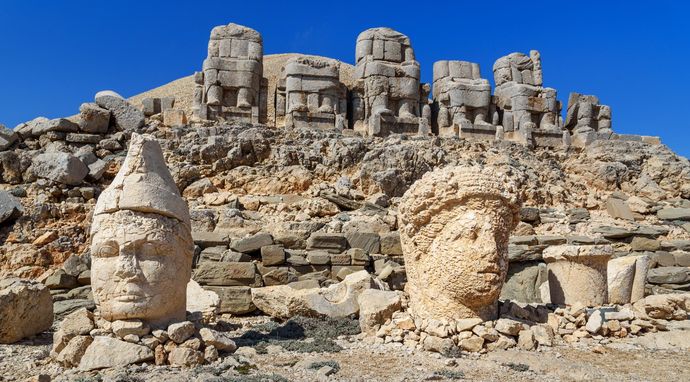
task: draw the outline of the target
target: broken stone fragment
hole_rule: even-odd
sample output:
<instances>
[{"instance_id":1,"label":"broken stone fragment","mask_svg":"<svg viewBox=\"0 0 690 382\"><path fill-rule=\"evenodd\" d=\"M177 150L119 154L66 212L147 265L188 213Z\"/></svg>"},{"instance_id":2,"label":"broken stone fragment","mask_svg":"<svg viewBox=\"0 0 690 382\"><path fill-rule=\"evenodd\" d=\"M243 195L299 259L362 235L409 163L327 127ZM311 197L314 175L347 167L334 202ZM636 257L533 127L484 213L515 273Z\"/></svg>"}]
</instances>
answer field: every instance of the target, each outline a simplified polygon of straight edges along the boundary
<instances>
[{"instance_id":1,"label":"broken stone fragment","mask_svg":"<svg viewBox=\"0 0 690 382\"><path fill-rule=\"evenodd\" d=\"M50 328L53 322L53 302L49 290L44 285L32 281L9 278L0 281L0 343L5 344L17 342L23 338L37 334Z\"/></svg>"}]
</instances>

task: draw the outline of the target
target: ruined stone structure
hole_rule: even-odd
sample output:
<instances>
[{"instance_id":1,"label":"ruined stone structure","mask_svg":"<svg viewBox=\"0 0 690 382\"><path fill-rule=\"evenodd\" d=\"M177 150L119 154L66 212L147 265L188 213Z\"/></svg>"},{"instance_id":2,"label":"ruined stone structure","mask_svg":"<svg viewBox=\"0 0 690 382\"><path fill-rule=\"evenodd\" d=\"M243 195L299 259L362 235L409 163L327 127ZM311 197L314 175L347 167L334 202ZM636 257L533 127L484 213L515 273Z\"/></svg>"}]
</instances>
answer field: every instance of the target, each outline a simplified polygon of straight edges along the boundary
<instances>
[{"instance_id":1,"label":"ruined stone structure","mask_svg":"<svg viewBox=\"0 0 690 382\"><path fill-rule=\"evenodd\" d=\"M415 134L429 125L430 109L425 101L428 97L428 89L420 88L420 66L415 58L409 37L389 28L372 28L361 33L357 38L356 53L356 77L359 83L353 91L352 108L352 118L354 122L354 129L370 136L383 136L393 133ZM419 121L422 116L426 118L425 122Z\"/></svg>"},{"instance_id":2,"label":"ruined stone structure","mask_svg":"<svg viewBox=\"0 0 690 382\"><path fill-rule=\"evenodd\" d=\"M263 46L261 34L250 28L231 23L226 26L218 26L212 29L208 47L208 57L204 60L202 72L197 72L195 76L194 113L202 119L249 122L258 123L260 119L262 98L261 93L263 69Z\"/></svg>"},{"instance_id":3,"label":"ruined stone structure","mask_svg":"<svg viewBox=\"0 0 690 382\"><path fill-rule=\"evenodd\" d=\"M560 245L547 248L543 253L543 258L548 267L548 278L551 302L557 304L566 304L570 305L578 303L588 306L596 306L606 304L608 300L607 264L613 253L612 247L608 245Z\"/></svg>"},{"instance_id":4,"label":"ruined stone structure","mask_svg":"<svg viewBox=\"0 0 690 382\"><path fill-rule=\"evenodd\" d=\"M283 68L282 75L276 93L276 112L277 118L282 118L285 127L334 128L341 130L347 127L346 113L347 109L347 88L339 81L339 61L312 56L301 56L289 60Z\"/></svg>"},{"instance_id":5,"label":"ruined stone structure","mask_svg":"<svg viewBox=\"0 0 690 382\"><path fill-rule=\"evenodd\" d=\"M91 228L92 282L94 300L102 318L110 321L132 319L138 319L154 327L184 320L186 312L186 287L191 275L191 268L193 247L190 218L186 202L182 199L163 158L162 150L156 140L148 136L133 134L126 159L114 180L101 194L96 204Z\"/></svg>"},{"instance_id":6,"label":"ruined stone structure","mask_svg":"<svg viewBox=\"0 0 690 382\"><path fill-rule=\"evenodd\" d=\"M512 53L497 60L493 65L494 78L496 86L495 93L495 100L498 116L498 120L501 125L506 136L529 145L548 146L561 146L563 135L559 119L560 109L560 104L556 97L556 89L543 87L543 79L540 53L532 49L529 56L522 53Z\"/></svg>"},{"instance_id":7,"label":"ruined stone structure","mask_svg":"<svg viewBox=\"0 0 690 382\"><path fill-rule=\"evenodd\" d=\"M446 167L426 174L407 191L400 202L399 213L400 236L408 279L407 290L410 296L410 309L417 317L451 320L469 318L494 319L497 314L497 302L508 268L507 254L509 233L519 221L519 204L516 194L516 186L495 169L472 167Z\"/></svg>"},{"instance_id":8,"label":"ruined stone structure","mask_svg":"<svg viewBox=\"0 0 690 382\"><path fill-rule=\"evenodd\" d=\"M599 104L599 98L593 95L584 95L574 92L569 95L566 117L565 128L571 132L573 137L573 144L579 146L584 146L590 143L599 137L608 140L612 133L611 126L611 110L609 106Z\"/></svg>"},{"instance_id":9,"label":"ruined stone structure","mask_svg":"<svg viewBox=\"0 0 690 382\"><path fill-rule=\"evenodd\" d=\"M464 61L436 61L433 68L433 99L436 106L436 122L439 136L456 137L473 137L478 135L483 138L493 139L496 133L496 127L486 119L490 117L491 95L491 87L488 80L481 78L478 64Z\"/></svg>"}]
</instances>

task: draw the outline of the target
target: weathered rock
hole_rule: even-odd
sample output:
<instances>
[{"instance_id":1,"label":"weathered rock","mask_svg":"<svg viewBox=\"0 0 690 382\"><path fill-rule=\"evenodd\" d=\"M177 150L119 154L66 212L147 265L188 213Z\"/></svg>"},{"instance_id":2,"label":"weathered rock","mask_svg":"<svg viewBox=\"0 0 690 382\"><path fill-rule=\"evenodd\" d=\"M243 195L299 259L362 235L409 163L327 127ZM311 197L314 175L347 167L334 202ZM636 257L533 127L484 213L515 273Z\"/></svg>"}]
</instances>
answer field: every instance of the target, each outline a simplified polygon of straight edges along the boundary
<instances>
[{"instance_id":1,"label":"weathered rock","mask_svg":"<svg viewBox=\"0 0 690 382\"><path fill-rule=\"evenodd\" d=\"M108 130L110 119L110 111L100 107L96 104L92 103L83 103L80 107L79 127L81 131L88 133L103 134L107 132Z\"/></svg>"},{"instance_id":2,"label":"weathered rock","mask_svg":"<svg viewBox=\"0 0 690 382\"><path fill-rule=\"evenodd\" d=\"M632 256L628 256L610 260L607 265L608 300L609 303L616 304L625 304L630 302L632 292L632 288L635 275L636 263L637 258Z\"/></svg>"},{"instance_id":3,"label":"weathered rock","mask_svg":"<svg viewBox=\"0 0 690 382\"><path fill-rule=\"evenodd\" d=\"M608 212L611 217L616 218L632 221L635 221L634 216L632 212L626 202L617 198L609 197L606 202L606 208Z\"/></svg>"},{"instance_id":4,"label":"weathered rock","mask_svg":"<svg viewBox=\"0 0 690 382\"><path fill-rule=\"evenodd\" d=\"M519 221L519 204L515 195L516 187L504 174L490 168L468 167L448 167L427 173L408 190L400 201L399 215L401 238L408 281L406 289L410 294L410 309L416 315L421 317L453 320L476 317L487 319L495 318L497 314L497 302L508 268L508 239L510 231Z\"/></svg>"},{"instance_id":5,"label":"weathered rock","mask_svg":"<svg viewBox=\"0 0 690 382\"><path fill-rule=\"evenodd\" d=\"M230 248L236 251L245 253L249 253L254 252L260 250L264 246L268 246L273 244L273 239L271 235L267 233L257 233L257 234L240 239L232 241L230 245Z\"/></svg>"},{"instance_id":6,"label":"weathered rock","mask_svg":"<svg viewBox=\"0 0 690 382\"><path fill-rule=\"evenodd\" d=\"M257 308L270 316L280 318L288 318L296 315L313 316L343 317L359 313L358 297L364 290L373 288L382 289L375 279L365 271L359 271L346 276L343 281L325 288L311 289L295 289L287 285L283 285L252 289L252 299Z\"/></svg>"},{"instance_id":7,"label":"weathered rock","mask_svg":"<svg viewBox=\"0 0 690 382\"><path fill-rule=\"evenodd\" d=\"M660 267L658 268L650 269L647 274L647 282L655 284L681 284L690 280L690 268L684 267Z\"/></svg>"},{"instance_id":8,"label":"weathered rock","mask_svg":"<svg viewBox=\"0 0 690 382\"><path fill-rule=\"evenodd\" d=\"M360 328L362 332L372 334L376 332L377 328L391 318L393 313L401 309L401 297L399 293L394 291L387 291L372 289L367 289L362 292L357 299L360 310L359 315Z\"/></svg>"},{"instance_id":9,"label":"weathered rock","mask_svg":"<svg viewBox=\"0 0 690 382\"><path fill-rule=\"evenodd\" d=\"M380 238L379 234L371 232L351 232L346 235L348 243L350 248L357 248L362 249L368 253L380 253Z\"/></svg>"},{"instance_id":10,"label":"weathered rock","mask_svg":"<svg viewBox=\"0 0 690 382\"><path fill-rule=\"evenodd\" d=\"M93 313L85 308L81 308L67 315L60 324L59 331L63 336L72 337L78 335L85 335L95 328Z\"/></svg>"},{"instance_id":11,"label":"weathered rock","mask_svg":"<svg viewBox=\"0 0 690 382\"><path fill-rule=\"evenodd\" d=\"M517 336L522 329L522 323L514 320L503 318L496 320L494 328L500 333L513 336Z\"/></svg>"},{"instance_id":12,"label":"weathered rock","mask_svg":"<svg viewBox=\"0 0 690 382\"><path fill-rule=\"evenodd\" d=\"M590 334L597 334L601 329L604 323L604 313L600 310L594 310L590 315L587 321L585 328Z\"/></svg>"},{"instance_id":13,"label":"weathered rock","mask_svg":"<svg viewBox=\"0 0 690 382\"><path fill-rule=\"evenodd\" d=\"M252 286L256 287L261 286L261 279L256 270L256 264L248 262L223 262L215 263L205 262L200 264L198 268L194 271L194 280L202 285L221 286Z\"/></svg>"},{"instance_id":14,"label":"weathered rock","mask_svg":"<svg viewBox=\"0 0 690 382\"><path fill-rule=\"evenodd\" d=\"M662 220L671 220L671 221L675 220L690 221L690 208L675 208L670 207L661 209L657 213L657 217Z\"/></svg>"},{"instance_id":15,"label":"weathered rock","mask_svg":"<svg viewBox=\"0 0 690 382\"><path fill-rule=\"evenodd\" d=\"M311 234L307 242L307 249L309 250L322 249L335 254L343 252L347 247L348 243L346 237L342 234L330 233L316 232Z\"/></svg>"},{"instance_id":16,"label":"weathered rock","mask_svg":"<svg viewBox=\"0 0 690 382\"><path fill-rule=\"evenodd\" d=\"M92 336L80 335L71 339L67 345L59 354L56 360L63 365L69 367L74 367L78 366L84 354L93 341Z\"/></svg>"},{"instance_id":17,"label":"weathered rock","mask_svg":"<svg viewBox=\"0 0 690 382\"><path fill-rule=\"evenodd\" d=\"M523 262L519 263L511 263L508 272L506 281L501 290L500 300L510 300L529 303L542 302L539 289L541 285L547 281L547 270L545 264L533 262Z\"/></svg>"},{"instance_id":18,"label":"weathered rock","mask_svg":"<svg viewBox=\"0 0 690 382\"><path fill-rule=\"evenodd\" d=\"M690 293L680 294L652 295L639 300L632 305L635 311L654 319L677 320L683 320L687 319L690 308Z\"/></svg>"},{"instance_id":19,"label":"weathered rock","mask_svg":"<svg viewBox=\"0 0 690 382\"><path fill-rule=\"evenodd\" d=\"M235 315L240 315L250 313L256 310L256 306L252 302L251 288L244 286L232 286L228 287L212 286L206 286L204 288L214 292L219 296L220 302L219 313L229 313Z\"/></svg>"},{"instance_id":20,"label":"weathered rock","mask_svg":"<svg viewBox=\"0 0 690 382\"><path fill-rule=\"evenodd\" d=\"M648 251L656 251L661 248L661 244L658 240L641 237L634 237L631 243L632 250L641 252Z\"/></svg>"},{"instance_id":21,"label":"weathered rock","mask_svg":"<svg viewBox=\"0 0 690 382\"><path fill-rule=\"evenodd\" d=\"M17 218L23 214L23 209L21 205L17 199L6 191L2 190L0 193L0 223L7 221L11 221Z\"/></svg>"},{"instance_id":22,"label":"weathered rock","mask_svg":"<svg viewBox=\"0 0 690 382\"><path fill-rule=\"evenodd\" d=\"M262 265L265 266L279 265L285 263L285 251L283 247L279 245L268 245L261 247L261 255Z\"/></svg>"},{"instance_id":23,"label":"weathered rock","mask_svg":"<svg viewBox=\"0 0 690 382\"><path fill-rule=\"evenodd\" d=\"M399 232L395 232L385 233L380 236L380 249L382 254L387 255L403 255Z\"/></svg>"},{"instance_id":24,"label":"weathered rock","mask_svg":"<svg viewBox=\"0 0 690 382\"><path fill-rule=\"evenodd\" d=\"M213 291L202 288L198 283L193 280L190 280L187 285L186 294L186 308L187 312L193 313L197 312L202 314L204 316L212 316L218 313L220 308L220 297Z\"/></svg>"},{"instance_id":25,"label":"weathered rock","mask_svg":"<svg viewBox=\"0 0 690 382\"><path fill-rule=\"evenodd\" d=\"M519 333L517 344L520 349L527 350L533 350L536 346L536 342L534 336L534 332L530 329L525 330L521 330Z\"/></svg>"},{"instance_id":26,"label":"weathered rock","mask_svg":"<svg viewBox=\"0 0 690 382\"><path fill-rule=\"evenodd\" d=\"M180 344L190 338L194 334L196 330L194 324L188 320L183 322L175 323L170 325L167 329L167 333L170 339L176 343Z\"/></svg>"},{"instance_id":27,"label":"weathered rock","mask_svg":"<svg viewBox=\"0 0 690 382\"><path fill-rule=\"evenodd\" d=\"M8 128L2 124L0 124L0 151L7 150L13 143L17 141L18 137L16 132Z\"/></svg>"},{"instance_id":28,"label":"weathered rock","mask_svg":"<svg viewBox=\"0 0 690 382\"><path fill-rule=\"evenodd\" d=\"M119 366L124 366L137 363L149 361L154 359L154 352L145 346L134 344L113 338L102 336L96 336L86 350L79 364L79 369L84 370L94 370Z\"/></svg>"},{"instance_id":29,"label":"weathered rock","mask_svg":"<svg viewBox=\"0 0 690 382\"><path fill-rule=\"evenodd\" d=\"M140 320L117 320L112 323L112 330L115 335L121 338L123 338L128 335L135 335L140 337L146 335L150 332L150 328L146 324Z\"/></svg>"},{"instance_id":30,"label":"weathered rock","mask_svg":"<svg viewBox=\"0 0 690 382\"><path fill-rule=\"evenodd\" d=\"M206 346L212 346L220 351L227 352L234 352L237 348L236 344L230 337L223 333L207 328L202 328L199 332L201 338Z\"/></svg>"},{"instance_id":31,"label":"weathered rock","mask_svg":"<svg viewBox=\"0 0 690 382\"><path fill-rule=\"evenodd\" d=\"M168 362L173 366L191 367L196 366L204 362L203 353L193 349L184 347L177 347L172 349L168 355Z\"/></svg>"},{"instance_id":32,"label":"weathered rock","mask_svg":"<svg viewBox=\"0 0 690 382\"><path fill-rule=\"evenodd\" d=\"M72 186L80 184L84 178L88 175L89 171L88 167L80 160L76 157L70 154L62 152L50 152L41 154L33 158L31 167L32 171L36 176Z\"/></svg>"},{"instance_id":33,"label":"weathered rock","mask_svg":"<svg viewBox=\"0 0 690 382\"><path fill-rule=\"evenodd\" d=\"M100 91L95 96L95 101L98 106L110 111L112 114L112 118L116 127L124 131L135 131L144 125L145 121L145 117L143 111L140 110L132 105L117 93L110 91Z\"/></svg>"},{"instance_id":34,"label":"weathered rock","mask_svg":"<svg viewBox=\"0 0 690 382\"><path fill-rule=\"evenodd\" d=\"M608 292L606 269L608 261L614 252L611 246L583 246L561 245L550 247L544 250L543 257L547 264L551 302L558 304L573 304L578 302L588 306L596 306L606 304Z\"/></svg>"},{"instance_id":35,"label":"weathered rock","mask_svg":"<svg viewBox=\"0 0 690 382\"><path fill-rule=\"evenodd\" d=\"M37 334L50 328L53 322L53 302L48 288L38 283L26 280L13 279L0 280L0 342L5 344L19 341L23 338Z\"/></svg>"},{"instance_id":36,"label":"weathered rock","mask_svg":"<svg viewBox=\"0 0 690 382\"><path fill-rule=\"evenodd\" d=\"M476 336L471 337L460 340L458 344L460 348L466 351L471 352L477 352L481 351L485 341L484 338Z\"/></svg>"}]
</instances>

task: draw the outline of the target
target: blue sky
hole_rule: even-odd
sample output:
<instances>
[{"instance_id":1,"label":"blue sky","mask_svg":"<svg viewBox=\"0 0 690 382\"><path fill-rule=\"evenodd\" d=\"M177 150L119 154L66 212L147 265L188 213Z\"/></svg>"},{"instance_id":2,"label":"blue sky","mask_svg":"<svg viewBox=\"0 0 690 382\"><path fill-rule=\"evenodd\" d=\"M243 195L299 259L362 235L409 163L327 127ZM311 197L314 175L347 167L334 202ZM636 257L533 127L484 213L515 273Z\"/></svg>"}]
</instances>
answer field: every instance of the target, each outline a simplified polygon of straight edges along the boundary
<instances>
[{"instance_id":1,"label":"blue sky","mask_svg":"<svg viewBox=\"0 0 690 382\"><path fill-rule=\"evenodd\" d=\"M663 142L682 155L690 157L690 120L685 112L690 108L690 2L657 1L641 3L621 1L454 1L450 2L298 1L265 2L259 1L107 1L3 0L0 6L0 122L11 127L40 115L52 118L76 114L80 103L91 100L96 91L112 88L125 96L130 96L190 74L201 67L210 30L213 26L233 22L249 26L263 34L265 54L295 52L322 55L353 63L357 33L370 27L389 26L409 36L422 67L422 80L431 83L432 63L443 58L479 62L483 76L493 81L491 69L496 58L515 51L526 52L533 48L541 51L545 85L557 89L559 98L565 105L570 91L596 95L612 108L614 131L621 133L661 136Z\"/></svg>"}]
</instances>

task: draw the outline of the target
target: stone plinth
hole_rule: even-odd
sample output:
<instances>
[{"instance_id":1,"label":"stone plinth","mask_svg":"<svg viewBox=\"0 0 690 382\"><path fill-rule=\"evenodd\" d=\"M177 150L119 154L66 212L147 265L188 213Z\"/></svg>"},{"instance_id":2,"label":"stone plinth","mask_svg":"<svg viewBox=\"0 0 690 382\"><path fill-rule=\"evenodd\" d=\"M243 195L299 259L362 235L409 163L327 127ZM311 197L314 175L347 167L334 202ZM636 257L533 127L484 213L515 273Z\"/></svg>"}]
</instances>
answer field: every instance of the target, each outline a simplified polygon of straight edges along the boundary
<instances>
[{"instance_id":1,"label":"stone plinth","mask_svg":"<svg viewBox=\"0 0 690 382\"><path fill-rule=\"evenodd\" d=\"M603 245L580 246L574 245L560 245L549 247L543 251L543 259L547 264L550 295L552 303L572 305L579 302L587 306L597 306L606 304L608 300L607 271L607 264L613 253L612 247Z\"/></svg>"},{"instance_id":2,"label":"stone plinth","mask_svg":"<svg viewBox=\"0 0 690 382\"><path fill-rule=\"evenodd\" d=\"M519 221L519 203L516 196L516 187L504 174L493 168L465 167L448 167L425 174L406 192L400 202L399 215L400 236L408 281L406 288L410 296L410 310L416 317L453 320L467 318L494 319L497 314L497 302L508 270L508 235Z\"/></svg>"}]
</instances>

